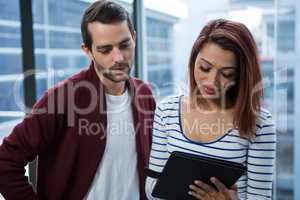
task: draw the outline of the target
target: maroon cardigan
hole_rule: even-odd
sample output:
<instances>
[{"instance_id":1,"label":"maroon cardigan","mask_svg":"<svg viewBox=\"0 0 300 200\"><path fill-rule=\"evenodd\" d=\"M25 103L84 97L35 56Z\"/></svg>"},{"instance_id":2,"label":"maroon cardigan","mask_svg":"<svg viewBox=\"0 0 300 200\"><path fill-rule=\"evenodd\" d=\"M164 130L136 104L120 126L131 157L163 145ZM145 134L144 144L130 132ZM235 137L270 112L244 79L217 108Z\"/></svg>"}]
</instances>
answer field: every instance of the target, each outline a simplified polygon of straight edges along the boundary
<instances>
[{"instance_id":1,"label":"maroon cardigan","mask_svg":"<svg viewBox=\"0 0 300 200\"><path fill-rule=\"evenodd\" d=\"M106 143L106 129L107 123L105 93L104 85L100 81L92 65L86 70L84 70L51 88L45 94L35 105L31 113L19 124L15 127L10 135L4 139L0 149L0 193L8 200L12 200L47 199L52 200L65 199L75 200L83 199L87 193L89 189L104 152ZM144 167L148 165L151 142L151 132L155 107L155 102L150 89L148 85L135 78L131 78L126 83L132 96L132 107L136 136L136 145L138 157L138 165L140 189L140 199L143 200L147 199L145 194L144 187L145 182ZM36 193L28 182L28 178L24 175L25 171L23 167L33 160L38 156L38 167L37 171L38 179ZM90 108L88 112L81 111L80 108Z\"/></svg>"}]
</instances>

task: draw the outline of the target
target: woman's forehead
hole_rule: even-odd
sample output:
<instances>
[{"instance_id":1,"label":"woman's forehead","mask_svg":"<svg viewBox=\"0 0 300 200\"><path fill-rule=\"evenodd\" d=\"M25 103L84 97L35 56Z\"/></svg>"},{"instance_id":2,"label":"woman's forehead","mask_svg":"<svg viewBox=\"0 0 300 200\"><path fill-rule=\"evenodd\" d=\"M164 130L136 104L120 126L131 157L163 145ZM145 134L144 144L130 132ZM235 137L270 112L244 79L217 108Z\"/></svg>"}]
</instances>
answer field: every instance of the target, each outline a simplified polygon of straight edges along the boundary
<instances>
[{"instance_id":1,"label":"woman's forehead","mask_svg":"<svg viewBox=\"0 0 300 200\"><path fill-rule=\"evenodd\" d=\"M214 67L221 68L225 68L223 67L230 68L236 68L237 66L237 60L235 54L231 51L222 49L221 47L216 44L212 43L208 43L203 46L197 56L196 61L197 62L203 62L209 65L216 66Z\"/></svg>"}]
</instances>

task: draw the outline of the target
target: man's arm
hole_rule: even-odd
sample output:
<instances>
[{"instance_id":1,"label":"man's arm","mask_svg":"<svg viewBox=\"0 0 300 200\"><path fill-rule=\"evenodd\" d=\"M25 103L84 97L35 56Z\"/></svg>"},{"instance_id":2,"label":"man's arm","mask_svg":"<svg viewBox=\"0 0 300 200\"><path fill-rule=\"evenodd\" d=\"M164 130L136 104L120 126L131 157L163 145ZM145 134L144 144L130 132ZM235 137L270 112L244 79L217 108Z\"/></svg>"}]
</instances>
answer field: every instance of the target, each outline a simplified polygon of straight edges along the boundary
<instances>
[{"instance_id":1,"label":"man's arm","mask_svg":"<svg viewBox=\"0 0 300 200\"><path fill-rule=\"evenodd\" d=\"M24 167L30 162L34 160L36 156L43 152L49 145L53 139L55 134L63 123L63 114L58 115L57 110L58 104L55 100L55 93L50 93L52 94L47 93L36 103L31 113L19 124L15 127L10 135L4 139L2 144L0 147L0 193L8 200L12 199L16 200L20 199L24 200L39 199L31 184L29 184L28 179L25 175L25 171ZM49 96L53 99L49 101Z\"/></svg>"}]
</instances>

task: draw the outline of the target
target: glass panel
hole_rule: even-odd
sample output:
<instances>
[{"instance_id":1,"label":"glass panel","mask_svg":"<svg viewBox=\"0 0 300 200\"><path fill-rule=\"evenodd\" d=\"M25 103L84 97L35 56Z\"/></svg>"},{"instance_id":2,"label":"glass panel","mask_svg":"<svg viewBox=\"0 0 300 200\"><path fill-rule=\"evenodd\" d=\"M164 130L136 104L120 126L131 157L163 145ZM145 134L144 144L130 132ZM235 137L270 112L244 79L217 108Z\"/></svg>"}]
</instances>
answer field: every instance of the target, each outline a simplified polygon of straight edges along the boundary
<instances>
[{"instance_id":1,"label":"glass panel","mask_svg":"<svg viewBox=\"0 0 300 200\"><path fill-rule=\"evenodd\" d=\"M147 49L146 54L147 66L147 77L142 77L150 82L154 91L156 98L161 98L176 93L175 74L178 66L176 66L175 51L176 40L174 40L175 31L174 30L177 23L179 19L175 14L169 11L174 8L167 9L166 5L171 5L169 1L157 1L145 0L146 12L146 43ZM179 1L175 0L177 1L172 1L172 5L178 5ZM183 9L186 7L184 5Z\"/></svg>"},{"instance_id":2,"label":"glass panel","mask_svg":"<svg viewBox=\"0 0 300 200\"><path fill-rule=\"evenodd\" d=\"M54 0L33 0L33 8L35 48L35 57L36 67L39 78L37 82L37 95L39 99L46 89L52 86L56 83L77 72L88 65L88 60L81 50L80 46L82 41L81 37L80 26L81 17L86 7L90 4L88 1L78 0L68 0L64 1ZM41 81L43 84L39 84Z\"/></svg>"},{"instance_id":3,"label":"glass panel","mask_svg":"<svg viewBox=\"0 0 300 200\"><path fill-rule=\"evenodd\" d=\"M19 1L10 1L9 3L5 0L1 0L0 3L0 19L3 20L8 20L14 23L19 22L20 17L19 8Z\"/></svg>"},{"instance_id":4,"label":"glass panel","mask_svg":"<svg viewBox=\"0 0 300 200\"><path fill-rule=\"evenodd\" d=\"M277 30L276 29L277 36L277 64L275 69L276 77L276 96L275 94L276 104L277 120L278 138L277 183L277 199L282 200L297 199L294 195L295 188L294 187L294 157L295 159L294 150L294 79L294 70L296 66L296 57L295 46L296 42L295 37L295 6L296 0L277 0Z\"/></svg>"},{"instance_id":5,"label":"glass panel","mask_svg":"<svg viewBox=\"0 0 300 200\"><path fill-rule=\"evenodd\" d=\"M10 1L0 0L0 64L1 68L0 75L0 137L0 144L2 141L3 137L7 136L10 133L12 126L16 124L16 120L23 116L23 107L18 105L16 98L19 97L20 102L23 103L23 88L17 92L14 89L16 85L17 78L21 76L22 72L21 44L20 25L19 5L19 1Z\"/></svg>"},{"instance_id":6,"label":"glass panel","mask_svg":"<svg viewBox=\"0 0 300 200\"><path fill-rule=\"evenodd\" d=\"M12 1L0 0L0 64L1 68L0 73L0 145L2 142L3 138L10 134L11 130L20 120L24 115L22 108L17 106L15 99L16 94L13 89L15 85L16 79L18 77L22 74L22 64L21 53L20 28L19 1ZM18 93L22 102L23 100L23 96L22 92ZM0 193L0 200L5 200L4 199Z\"/></svg>"}]
</instances>

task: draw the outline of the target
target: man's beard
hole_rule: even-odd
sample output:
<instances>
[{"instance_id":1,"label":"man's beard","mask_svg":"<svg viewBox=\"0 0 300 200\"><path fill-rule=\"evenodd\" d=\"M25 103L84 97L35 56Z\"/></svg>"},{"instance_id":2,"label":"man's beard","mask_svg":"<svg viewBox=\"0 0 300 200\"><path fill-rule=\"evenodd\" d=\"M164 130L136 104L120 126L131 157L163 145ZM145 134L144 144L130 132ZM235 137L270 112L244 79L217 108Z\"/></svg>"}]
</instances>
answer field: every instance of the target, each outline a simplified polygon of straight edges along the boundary
<instances>
[{"instance_id":1,"label":"man's beard","mask_svg":"<svg viewBox=\"0 0 300 200\"><path fill-rule=\"evenodd\" d=\"M129 64L129 63L124 62L120 63L116 63L116 64L106 69L101 65L96 62L94 58L94 61L93 61L97 71L104 76L102 77L104 77L113 82L117 83L125 81L129 79L131 68Z\"/></svg>"}]
</instances>

